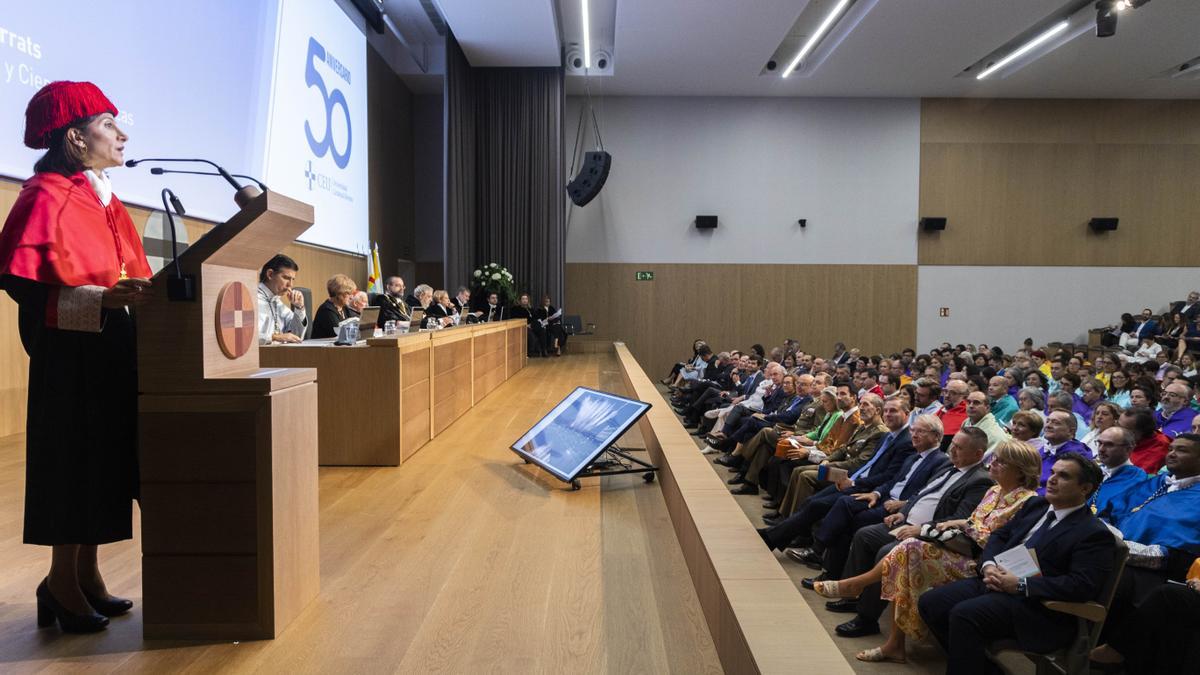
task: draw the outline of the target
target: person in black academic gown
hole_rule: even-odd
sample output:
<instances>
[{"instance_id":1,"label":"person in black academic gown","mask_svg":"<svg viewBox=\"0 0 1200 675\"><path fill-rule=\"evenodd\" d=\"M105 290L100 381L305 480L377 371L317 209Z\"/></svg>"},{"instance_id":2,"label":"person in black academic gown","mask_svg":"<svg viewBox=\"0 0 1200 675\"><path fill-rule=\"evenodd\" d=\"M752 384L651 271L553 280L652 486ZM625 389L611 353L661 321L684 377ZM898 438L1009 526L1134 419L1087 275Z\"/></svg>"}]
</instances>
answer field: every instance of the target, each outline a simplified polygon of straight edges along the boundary
<instances>
[{"instance_id":1,"label":"person in black academic gown","mask_svg":"<svg viewBox=\"0 0 1200 675\"><path fill-rule=\"evenodd\" d=\"M483 305L480 309L482 313L479 320L483 322L508 320L510 318L508 308L500 304L498 293L492 292L487 294L487 304Z\"/></svg>"},{"instance_id":2,"label":"person in black academic gown","mask_svg":"<svg viewBox=\"0 0 1200 675\"><path fill-rule=\"evenodd\" d=\"M336 337L338 333L338 327L341 322L353 315L350 305L351 298L357 293L357 287L354 281L344 274L336 274L327 281L327 290L329 297L318 309L314 317L313 323L312 338L316 339Z\"/></svg>"},{"instance_id":3,"label":"person in black academic gown","mask_svg":"<svg viewBox=\"0 0 1200 675\"><path fill-rule=\"evenodd\" d=\"M393 276L386 279L385 292L376 296L375 301L380 308L380 312L378 321L382 324L388 321L401 321L406 322L410 320L411 314L410 305L404 300L405 292L405 285L403 279L398 276Z\"/></svg>"},{"instance_id":4,"label":"person in black academic gown","mask_svg":"<svg viewBox=\"0 0 1200 675\"><path fill-rule=\"evenodd\" d=\"M132 500L138 496L136 347L132 308L144 301L152 272L128 212L114 194L104 170L122 165L127 136L116 123L117 110L94 84L84 82L51 82L36 93L26 109L25 143L29 148L48 150L35 166L36 175L25 183L0 233L0 285L18 304L18 326L23 347L29 356L24 543L53 547L49 574L36 590L38 627L59 623L64 632L93 632L106 628L109 618L130 611L133 602L110 595L98 566L98 545L132 538Z\"/></svg>"},{"instance_id":5,"label":"person in black academic gown","mask_svg":"<svg viewBox=\"0 0 1200 675\"><path fill-rule=\"evenodd\" d=\"M546 356L546 330L534 317L534 310L531 306L529 293L521 293L518 298L518 305L512 308L510 316L514 319L524 319L528 322L529 338L529 345L528 350L531 355Z\"/></svg>"},{"instance_id":6,"label":"person in black academic gown","mask_svg":"<svg viewBox=\"0 0 1200 675\"><path fill-rule=\"evenodd\" d=\"M450 326L454 324L455 309L446 290L438 290L433 293L432 301L426 309L426 322L431 324L435 320L443 326Z\"/></svg>"},{"instance_id":7,"label":"person in black academic gown","mask_svg":"<svg viewBox=\"0 0 1200 675\"><path fill-rule=\"evenodd\" d=\"M558 311L551 303L549 294L542 297L542 305L534 310L535 320L544 327L546 334L547 350L551 352L556 356L560 356L567 339L567 335L563 326L561 314L554 316Z\"/></svg>"}]
</instances>

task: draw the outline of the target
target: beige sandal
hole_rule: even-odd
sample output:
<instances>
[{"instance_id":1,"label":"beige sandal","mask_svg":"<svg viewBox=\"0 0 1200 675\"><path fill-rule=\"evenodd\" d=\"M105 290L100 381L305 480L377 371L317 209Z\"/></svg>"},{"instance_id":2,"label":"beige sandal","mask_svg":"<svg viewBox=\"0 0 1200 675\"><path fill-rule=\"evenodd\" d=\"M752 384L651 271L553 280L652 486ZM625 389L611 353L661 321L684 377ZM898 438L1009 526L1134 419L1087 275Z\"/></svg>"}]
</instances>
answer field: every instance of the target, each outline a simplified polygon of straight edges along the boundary
<instances>
[{"instance_id":1,"label":"beige sandal","mask_svg":"<svg viewBox=\"0 0 1200 675\"><path fill-rule=\"evenodd\" d=\"M813 586L813 590L821 596L836 599L843 597L839 593L839 582L835 580L831 581L826 581L814 582Z\"/></svg>"},{"instance_id":2,"label":"beige sandal","mask_svg":"<svg viewBox=\"0 0 1200 675\"><path fill-rule=\"evenodd\" d=\"M882 663L882 662L903 664L906 663L906 659L898 659L894 657L888 656L883 653L881 648L877 647L861 651L856 654L856 659L864 662L875 663Z\"/></svg>"}]
</instances>

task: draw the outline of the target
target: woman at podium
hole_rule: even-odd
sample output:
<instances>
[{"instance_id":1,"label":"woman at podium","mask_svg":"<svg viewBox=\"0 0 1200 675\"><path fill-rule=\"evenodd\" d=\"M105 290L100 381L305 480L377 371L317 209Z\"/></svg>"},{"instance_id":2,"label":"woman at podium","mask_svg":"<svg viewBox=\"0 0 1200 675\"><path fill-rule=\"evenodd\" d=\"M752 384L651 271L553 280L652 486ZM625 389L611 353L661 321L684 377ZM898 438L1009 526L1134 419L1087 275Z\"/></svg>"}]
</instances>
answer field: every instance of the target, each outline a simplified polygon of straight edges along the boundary
<instances>
[{"instance_id":1,"label":"woman at podium","mask_svg":"<svg viewBox=\"0 0 1200 675\"><path fill-rule=\"evenodd\" d=\"M46 85L33 96L26 109L25 145L47 151L34 167L35 175L25 182L0 234L0 286L18 303L20 340L29 356L24 543L53 547L49 574L36 590L38 626L45 627L57 622L66 633L104 630L110 617L128 612L133 602L109 595L98 565L97 546L132 537L132 502L139 488L136 442L137 386L134 324L130 309L145 299L151 272L131 217L114 194L105 170L122 165L128 137L116 122L117 108L92 83L59 81Z\"/></svg>"}]
</instances>

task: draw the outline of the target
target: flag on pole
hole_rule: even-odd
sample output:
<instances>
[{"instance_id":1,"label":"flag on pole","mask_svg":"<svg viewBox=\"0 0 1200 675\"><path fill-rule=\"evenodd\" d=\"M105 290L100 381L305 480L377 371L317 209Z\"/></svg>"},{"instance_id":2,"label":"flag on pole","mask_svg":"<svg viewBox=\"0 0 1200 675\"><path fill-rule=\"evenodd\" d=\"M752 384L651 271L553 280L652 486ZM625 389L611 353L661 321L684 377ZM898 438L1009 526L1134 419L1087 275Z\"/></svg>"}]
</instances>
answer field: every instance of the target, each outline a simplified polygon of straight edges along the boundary
<instances>
[{"instance_id":1,"label":"flag on pole","mask_svg":"<svg viewBox=\"0 0 1200 675\"><path fill-rule=\"evenodd\" d=\"M383 294L381 268L379 258L378 246L376 242L368 256L368 293L377 294Z\"/></svg>"}]
</instances>

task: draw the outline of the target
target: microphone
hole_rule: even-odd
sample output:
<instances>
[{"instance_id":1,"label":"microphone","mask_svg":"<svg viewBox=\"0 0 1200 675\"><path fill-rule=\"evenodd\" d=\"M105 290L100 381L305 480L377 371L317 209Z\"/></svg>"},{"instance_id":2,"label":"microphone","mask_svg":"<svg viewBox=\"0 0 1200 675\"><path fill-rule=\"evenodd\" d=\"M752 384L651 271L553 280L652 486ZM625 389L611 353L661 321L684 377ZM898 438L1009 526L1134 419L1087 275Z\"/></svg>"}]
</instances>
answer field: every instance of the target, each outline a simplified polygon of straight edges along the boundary
<instances>
[{"instance_id":1,"label":"microphone","mask_svg":"<svg viewBox=\"0 0 1200 675\"><path fill-rule=\"evenodd\" d=\"M224 178L236 191L234 199L240 208L244 208L249 201L261 194L257 190L240 185L224 168L209 160L198 158L145 158L136 160L129 160L124 163L126 167L133 168L144 162L185 163L201 163L209 165L216 169L218 175Z\"/></svg>"},{"instance_id":2,"label":"microphone","mask_svg":"<svg viewBox=\"0 0 1200 675\"><path fill-rule=\"evenodd\" d=\"M214 172L190 171L165 169L161 167L151 167L150 172L155 175L180 174L210 176L218 176L221 174ZM268 190L267 186L261 181L251 176L240 174L230 174L231 176L253 182L264 192Z\"/></svg>"},{"instance_id":3,"label":"microphone","mask_svg":"<svg viewBox=\"0 0 1200 675\"><path fill-rule=\"evenodd\" d=\"M182 275L179 264L176 224L172 213L171 205L181 218L186 212L181 202L171 189L165 187L161 192L164 211L170 224L172 243L172 263L175 274L168 276L167 283L168 299L174 301L196 301L194 275ZM167 206L169 198L171 206Z\"/></svg>"}]
</instances>

